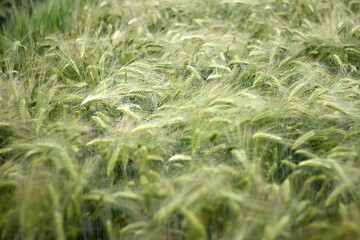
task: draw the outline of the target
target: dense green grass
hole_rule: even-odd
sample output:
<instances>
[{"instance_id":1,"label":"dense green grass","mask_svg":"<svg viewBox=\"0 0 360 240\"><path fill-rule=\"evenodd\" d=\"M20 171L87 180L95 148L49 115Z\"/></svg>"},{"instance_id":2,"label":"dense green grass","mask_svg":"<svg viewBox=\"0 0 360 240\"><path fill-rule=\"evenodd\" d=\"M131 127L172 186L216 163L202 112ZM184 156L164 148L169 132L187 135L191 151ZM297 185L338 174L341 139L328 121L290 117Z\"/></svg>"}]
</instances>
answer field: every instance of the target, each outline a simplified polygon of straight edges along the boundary
<instances>
[{"instance_id":1,"label":"dense green grass","mask_svg":"<svg viewBox=\"0 0 360 240\"><path fill-rule=\"evenodd\" d=\"M248 0L217 1L213 0L104 1L90 0L48 0L25 7L13 8L11 17L0 34L0 239L288 239L360 239L360 71L360 1L338 0Z\"/></svg>"}]
</instances>

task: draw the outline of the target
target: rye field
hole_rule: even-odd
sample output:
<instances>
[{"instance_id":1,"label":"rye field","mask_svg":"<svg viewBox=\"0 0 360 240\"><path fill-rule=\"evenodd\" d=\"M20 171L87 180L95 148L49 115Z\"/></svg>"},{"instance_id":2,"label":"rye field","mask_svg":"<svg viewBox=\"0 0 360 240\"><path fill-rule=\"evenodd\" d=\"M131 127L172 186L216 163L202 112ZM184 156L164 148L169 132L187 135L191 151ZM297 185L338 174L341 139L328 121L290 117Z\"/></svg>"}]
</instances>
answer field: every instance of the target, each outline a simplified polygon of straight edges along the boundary
<instances>
[{"instance_id":1,"label":"rye field","mask_svg":"<svg viewBox=\"0 0 360 240\"><path fill-rule=\"evenodd\" d=\"M0 33L0 239L30 240L67 239L95 240L99 239L162 240L360 240L360 0L67 0L35 1L2 1L0 14L3 18Z\"/></svg>"}]
</instances>

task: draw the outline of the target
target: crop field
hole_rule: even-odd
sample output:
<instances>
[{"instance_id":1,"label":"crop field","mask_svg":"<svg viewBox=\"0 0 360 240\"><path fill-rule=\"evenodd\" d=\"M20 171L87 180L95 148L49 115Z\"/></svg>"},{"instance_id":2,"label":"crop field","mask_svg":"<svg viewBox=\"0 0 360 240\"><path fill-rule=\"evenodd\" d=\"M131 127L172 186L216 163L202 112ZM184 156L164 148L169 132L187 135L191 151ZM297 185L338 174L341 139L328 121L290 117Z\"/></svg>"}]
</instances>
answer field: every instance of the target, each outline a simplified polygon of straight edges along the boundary
<instances>
[{"instance_id":1,"label":"crop field","mask_svg":"<svg viewBox=\"0 0 360 240\"><path fill-rule=\"evenodd\" d=\"M43 0L0 3L1 28L0 33L0 240L19 239L34 240L51 239L212 240L218 239L231 240L356 240L360 238L360 1L338 0Z\"/></svg>"}]
</instances>

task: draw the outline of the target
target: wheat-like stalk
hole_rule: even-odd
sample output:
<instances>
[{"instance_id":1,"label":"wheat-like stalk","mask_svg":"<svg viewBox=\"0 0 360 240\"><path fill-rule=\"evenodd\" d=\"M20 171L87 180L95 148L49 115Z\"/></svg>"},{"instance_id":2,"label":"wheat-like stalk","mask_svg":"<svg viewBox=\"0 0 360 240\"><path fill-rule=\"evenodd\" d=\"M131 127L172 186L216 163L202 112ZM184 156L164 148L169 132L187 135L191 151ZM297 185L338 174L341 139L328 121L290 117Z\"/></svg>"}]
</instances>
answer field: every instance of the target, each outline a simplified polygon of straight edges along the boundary
<instances>
[{"instance_id":1,"label":"wheat-like stalk","mask_svg":"<svg viewBox=\"0 0 360 240\"><path fill-rule=\"evenodd\" d=\"M315 133L314 131L310 131L306 133L297 139L294 143L292 147L293 150L297 149L316 134Z\"/></svg>"}]
</instances>

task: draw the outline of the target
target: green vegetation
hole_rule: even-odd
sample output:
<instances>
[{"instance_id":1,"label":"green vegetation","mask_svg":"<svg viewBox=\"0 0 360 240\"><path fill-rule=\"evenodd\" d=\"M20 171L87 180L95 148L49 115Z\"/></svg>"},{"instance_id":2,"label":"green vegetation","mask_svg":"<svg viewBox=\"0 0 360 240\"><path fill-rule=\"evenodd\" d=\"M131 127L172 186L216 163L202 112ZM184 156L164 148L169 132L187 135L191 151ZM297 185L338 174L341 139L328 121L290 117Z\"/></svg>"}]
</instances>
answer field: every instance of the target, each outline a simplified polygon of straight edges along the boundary
<instances>
[{"instance_id":1,"label":"green vegetation","mask_svg":"<svg viewBox=\"0 0 360 240\"><path fill-rule=\"evenodd\" d=\"M47 0L12 8L12 16L2 28L0 41L0 239L240 239L308 239L360 239L360 9L360 1L340 0L321 1L317 0L177 0L102 1L96 0Z\"/></svg>"}]
</instances>

